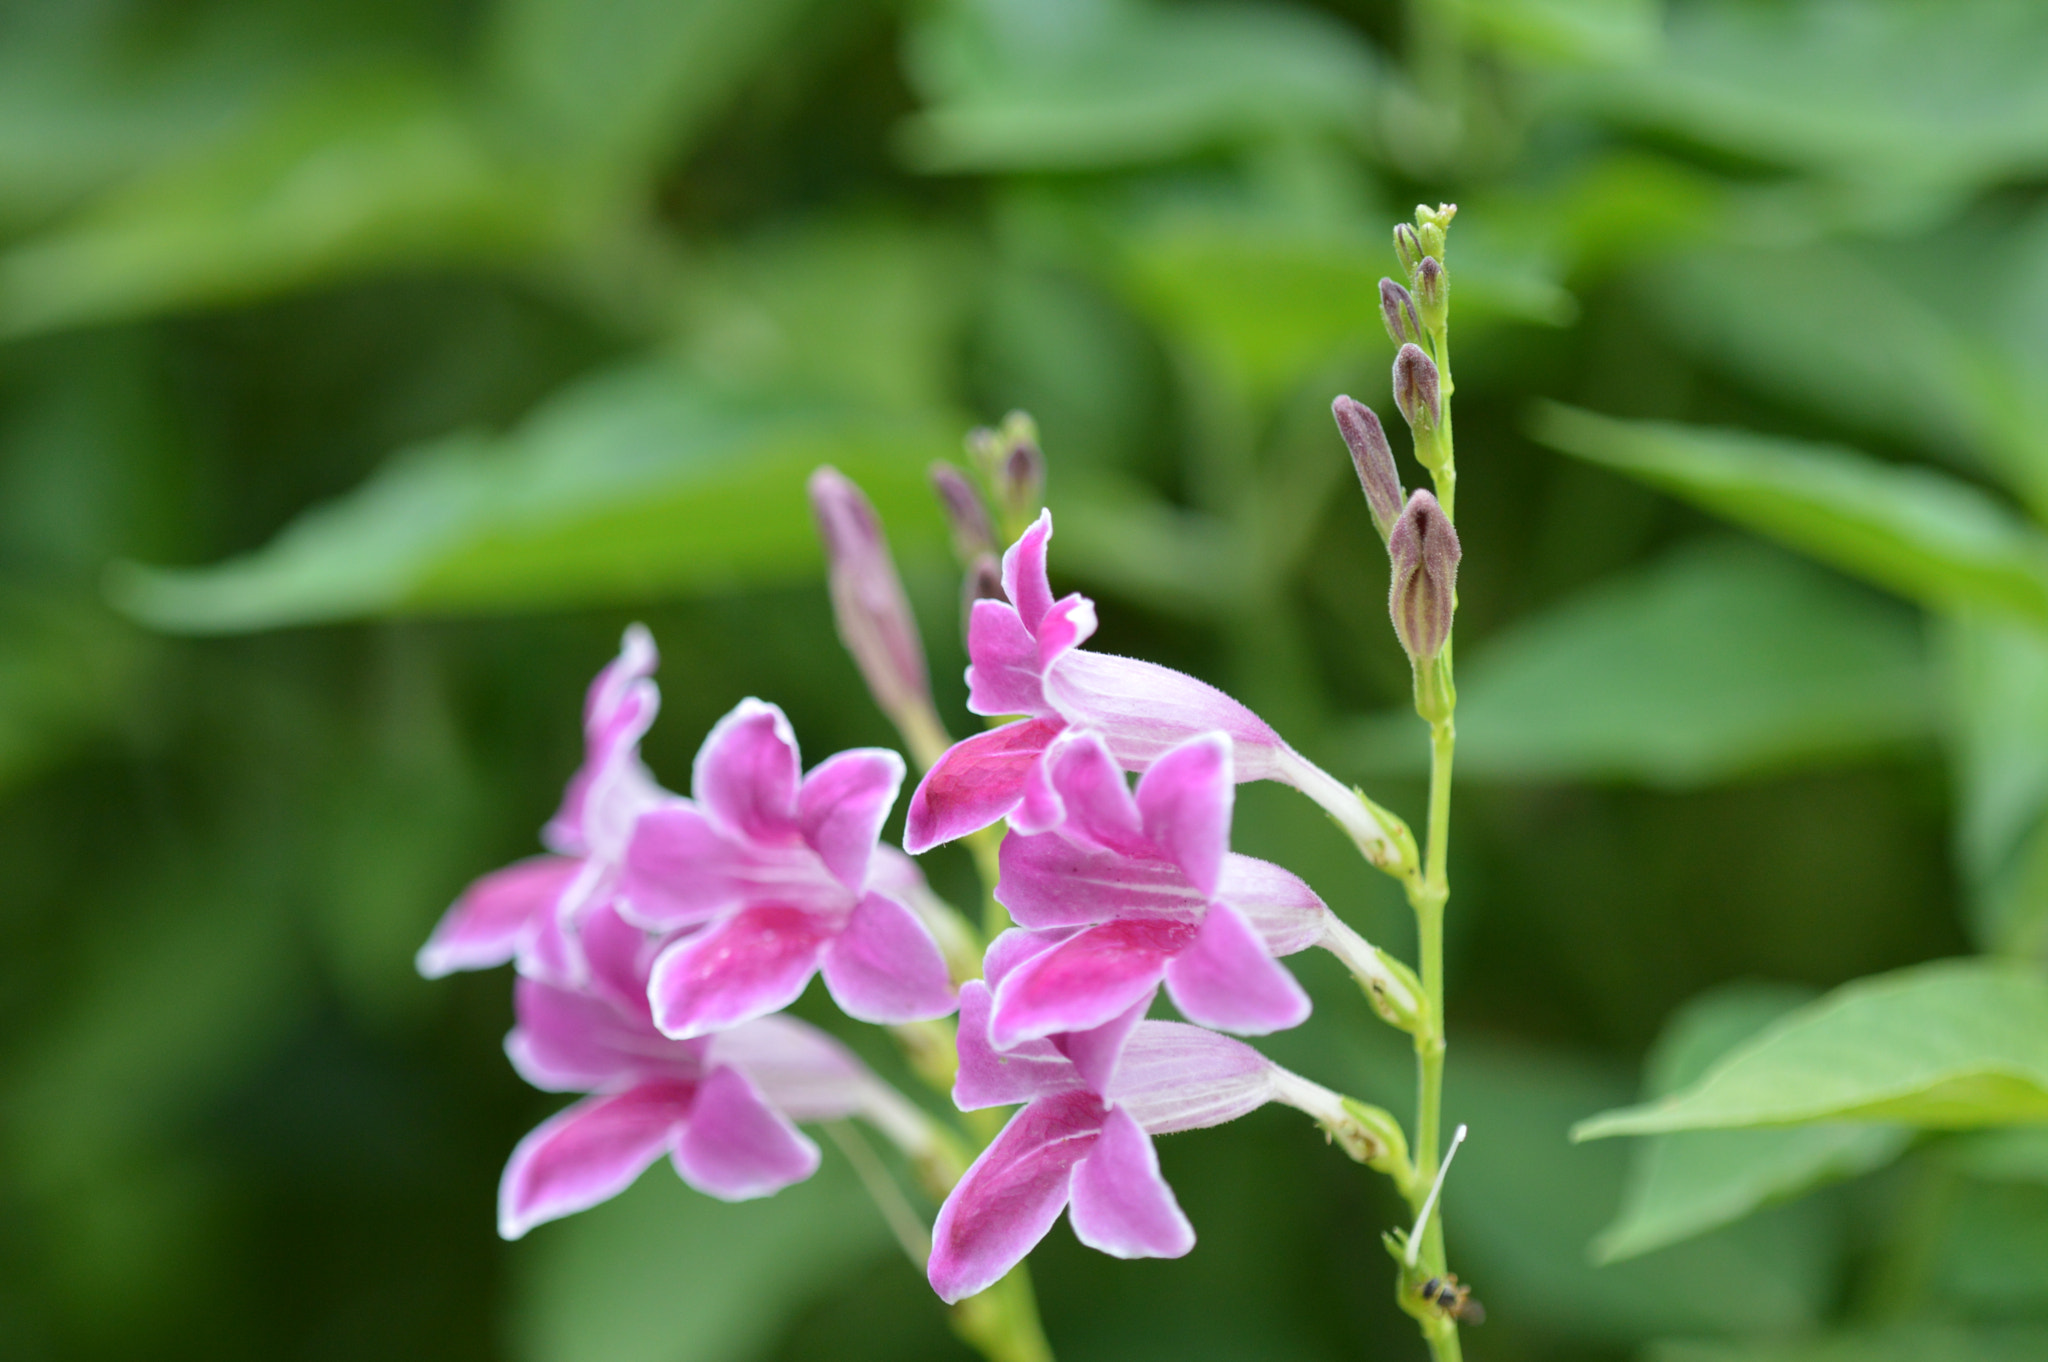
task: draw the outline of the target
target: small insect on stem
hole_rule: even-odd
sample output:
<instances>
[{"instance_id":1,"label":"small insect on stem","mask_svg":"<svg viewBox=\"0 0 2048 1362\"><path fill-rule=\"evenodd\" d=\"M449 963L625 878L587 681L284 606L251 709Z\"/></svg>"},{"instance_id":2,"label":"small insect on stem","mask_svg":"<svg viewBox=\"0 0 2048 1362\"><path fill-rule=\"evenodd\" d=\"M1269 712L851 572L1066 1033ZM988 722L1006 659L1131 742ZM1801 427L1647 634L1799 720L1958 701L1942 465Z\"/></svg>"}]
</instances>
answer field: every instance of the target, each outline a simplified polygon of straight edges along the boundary
<instances>
[{"instance_id":1,"label":"small insect on stem","mask_svg":"<svg viewBox=\"0 0 2048 1362\"><path fill-rule=\"evenodd\" d=\"M1472 1297L1470 1287L1460 1284L1455 1273L1447 1273L1442 1277L1432 1277L1423 1282L1418 1289L1418 1293L1424 1301L1434 1305L1446 1318L1472 1325L1484 1324L1486 1314L1483 1304Z\"/></svg>"}]
</instances>

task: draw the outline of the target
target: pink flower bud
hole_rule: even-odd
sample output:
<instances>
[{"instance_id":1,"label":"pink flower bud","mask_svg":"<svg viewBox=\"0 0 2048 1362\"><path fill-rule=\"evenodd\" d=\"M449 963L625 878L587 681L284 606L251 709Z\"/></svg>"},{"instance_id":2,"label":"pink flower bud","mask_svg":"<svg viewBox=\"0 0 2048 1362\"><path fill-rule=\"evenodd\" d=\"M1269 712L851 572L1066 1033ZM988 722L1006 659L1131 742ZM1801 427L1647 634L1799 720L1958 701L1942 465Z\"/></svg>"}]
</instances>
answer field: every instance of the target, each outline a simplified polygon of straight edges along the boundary
<instances>
[{"instance_id":1,"label":"pink flower bud","mask_svg":"<svg viewBox=\"0 0 2048 1362\"><path fill-rule=\"evenodd\" d=\"M829 583L839 634L880 707L902 727L905 715L931 712L927 666L919 634L879 520L871 504L857 486L830 466L821 466L810 478L809 493L828 561Z\"/></svg>"},{"instance_id":2,"label":"pink flower bud","mask_svg":"<svg viewBox=\"0 0 2048 1362\"><path fill-rule=\"evenodd\" d=\"M1389 278L1383 278L1379 283L1380 302L1384 323L1390 337L1397 346L1406 343L1419 343L1423 333L1415 299L1404 287Z\"/></svg>"},{"instance_id":3,"label":"pink flower bud","mask_svg":"<svg viewBox=\"0 0 2048 1362\"><path fill-rule=\"evenodd\" d=\"M988 513L978 490L964 471L944 461L936 461L930 466L929 476L949 526L956 555L963 565L972 564L979 557L994 554L995 539Z\"/></svg>"},{"instance_id":4,"label":"pink flower bud","mask_svg":"<svg viewBox=\"0 0 2048 1362\"><path fill-rule=\"evenodd\" d=\"M1376 414L1369 408L1350 397L1340 395L1332 404L1333 415L1350 452L1374 522L1383 540L1391 534L1393 526L1403 507L1404 493L1389 444Z\"/></svg>"},{"instance_id":5,"label":"pink flower bud","mask_svg":"<svg viewBox=\"0 0 2048 1362\"><path fill-rule=\"evenodd\" d=\"M1430 660L1440 653L1450 633L1455 603L1455 581L1461 550L1455 530L1431 492L1419 489L1411 496L1387 540L1392 566L1389 603L1393 626L1407 654L1416 661Z\"/></svg>"},{"instance_id":6,"label":"pink flower bud","mask_svg":"<svg viewBox=\"0 0 2048 1362\"><path fill-rule=\"evenodd\" d=\"M1412 429L1419 433L1436 429L1441 417L1440 379L1436 365L1422 349L1413 344L1403 344L1397 354L1392 371L1393 394L1398 408Z\"/></svg>"}]
</instances>

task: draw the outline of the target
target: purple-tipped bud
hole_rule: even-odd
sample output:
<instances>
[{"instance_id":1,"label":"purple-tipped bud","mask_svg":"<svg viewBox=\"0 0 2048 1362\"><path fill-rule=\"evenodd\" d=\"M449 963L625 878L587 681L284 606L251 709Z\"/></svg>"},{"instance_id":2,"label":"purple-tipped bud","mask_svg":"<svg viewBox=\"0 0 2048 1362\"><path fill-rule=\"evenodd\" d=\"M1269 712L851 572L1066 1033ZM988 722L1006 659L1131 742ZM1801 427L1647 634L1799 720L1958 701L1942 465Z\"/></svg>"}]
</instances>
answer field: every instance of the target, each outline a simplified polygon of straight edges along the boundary
<instances>
[{"instance_id":1,"label":"purple-tipped bud","mask_svg":"<svg viewBox=\"0 0 2048 1362\"><path fill-rule=\"evenodd\" d=\"M1384 322L1389 335L1396 345L1418 343L1422 340L1422 325L1415 298L1402 286L1389 278L1382 278L1379 284L1380 302Z\"/></svg>"},{"instance_id":2,"label":"purple-tipped bud","mask_svg":"<svg viewBox=\"0 0 2048 1362\"><path fill-rule=\"evenodd\" d=\"M1390 446L1379 420L1372 410L1349 396L1339 396L1332 404L1333 415L1350 452L1375 524L1383 540L1388 539L1403 508L1404 495Z\"/></svg>"},{"instance_id":3,"label":"purple-tipped bud","mask_svg":"<svg viewBox=\"0 0 2048 1362\"><path fill-rule=\"evenodd\" d=\"M856 485L830 466L822 466L809 478L809 494L828 562L829 585L838 631L879 706L902 728L908 714L921 718L932 710L926 661L919 634L879 520L870 502Z\"/></svg>"},{"instance_id":4,"label":"purple-tipped bud","mask_svg":"<svg viewBox=\"0 0 2048 1362\"><path fill-rule=\"evenodd\" d=\"M1398 408L1410 427L1417 433L1434 430L1441 419L1440 377L1435 363L1416 344L1402 344L1392 367L1393 394Z\"/></svg>"},{"instance_id":5,"label":"purple-tipped bud","mask_svg":"<svg viewBox=\"0 0 2048 1362\"><path fill-rule=\"evenodd\" d=\"M982 497L967 474L956 466L937 460L930 466L929 476L948 524L957 558L964 565L973 563L978 556L994 552L994 533Z\"/></svg>"},{"instance_id":6,"label":"purple-tipped bud","mask_svg":"<svg viewBox=\"0 0 2048 1362\"><path fill-rule=\"evenodd\" d=\"M1403 222L1394 228L1394 247L1406 274L1412 281L1424 253L1417 231L1412 225Z\"/></svg>"},{"instance_id":7,"label":"purple-tipped bud","mask_svg":"<svg viewBox=\"0 0 2048 1362\"><path fill-rule=\"evenodd\" d=\"M997 484L999 497L1009 515L1020 520L1030 519L1042 507L1045 476L1045 460L1034 433L1031 437L1017 439L1010 444L1004 459Z\"/></svg>"},{"instance_id":8,"label":"purple-tipped bud","mask_svg":"<svg viewBox=\"0 0 2048 1362\"><path fill-rule=\"evenodd\" d=\"M1447 272L1435 256L1425 256L1418 268L1414 298L1421 323L1433 332L1441 332L1447 315L1449 282Z\"/></svg>"},{"instance_id":9,"label":"purple-tipped bud","mask_svg":"<svg viewBox=\"0 0 2048 1362\"><path fill-rule=\"evenodd\" d=\"M1432 493L1420 489L1411 495L1387 540L1392 567L1389 606L1394 629L1410 658L1419 662L1437 657L1449 636L1454 612L1456 572L1462 554L1456 532Z\"/></svg>"},{"instance_id":10,"label":"purple-tipped bud","mask_svg":"<svg viewBox=\"0 0 2048 1362\"><path fill-rule=\"evenodd\" d=\"M967 568L962 584L962 639L968 638L968 627L974 604L983 599L1007 602L999 561L993 553L982 553Z\"/></svg>"}]
</instances>

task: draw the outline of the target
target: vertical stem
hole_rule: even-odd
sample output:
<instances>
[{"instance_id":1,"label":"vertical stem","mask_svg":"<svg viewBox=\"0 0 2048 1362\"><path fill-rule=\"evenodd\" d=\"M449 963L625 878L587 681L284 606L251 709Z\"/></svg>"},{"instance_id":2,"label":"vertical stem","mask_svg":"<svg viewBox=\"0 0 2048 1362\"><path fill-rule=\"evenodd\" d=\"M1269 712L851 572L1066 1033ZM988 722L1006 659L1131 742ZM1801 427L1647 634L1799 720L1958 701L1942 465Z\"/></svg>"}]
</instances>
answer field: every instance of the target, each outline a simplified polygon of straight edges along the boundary
<instances>
[{"instance_id":1,"label":"vertical stem","mask_svg":"<svg viewBox=\"0 0 2048 1362\"><path fill-rule=\"evenodd\" d=\"M1412 900L1418 923L1420 974L1427 1005L1425 1023L1415 1036L1418 1072L1418 1100L1414 1207L1419 1215L1421 1203L1439 1170L1441 1142L1442 1075L1446 1048L1444 1022L1443 916L1449 893L1447 875L1451 780L1456 728L1448 717L1431 725L1432 754L1425 868L1422 883ZM1427 1276L1442 1276L1448 1263L1438 1203L1427 1223L1415 1228L1423 1239L1418 1263ZM1423 1320L1423 1331L1437 1362L1457 1362L1462 1353L1454 1321L1433 1315Z\"/></svg>"}]
</instances>

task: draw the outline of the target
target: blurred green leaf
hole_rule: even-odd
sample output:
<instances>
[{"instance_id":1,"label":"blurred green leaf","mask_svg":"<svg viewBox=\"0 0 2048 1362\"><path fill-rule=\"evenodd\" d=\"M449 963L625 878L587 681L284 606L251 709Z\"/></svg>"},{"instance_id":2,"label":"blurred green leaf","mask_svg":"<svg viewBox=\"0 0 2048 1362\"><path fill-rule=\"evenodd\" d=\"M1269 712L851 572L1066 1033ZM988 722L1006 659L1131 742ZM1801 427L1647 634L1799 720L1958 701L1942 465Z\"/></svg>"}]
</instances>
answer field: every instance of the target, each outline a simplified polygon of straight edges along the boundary
<instances>
[{"instance_id":1,"label":"blurred green leaf","mask_svg":"<svg viewBox=\"0 0 2048 1362\"><path fill-rule=\"evenodd\" d=\"M65 754L75 742L113 726L136 693L145 656L142 638L90 602L71 597L0 588L0 790L26 780Z\"/></svg>"},{"instance_id":2,"label":"blurred green leaf","mask_svg":"<svg viewBox=\"0 0 2048 1362\"><path fill-rule=\"evenodd\" d=\"M1459 673L1459 775L1470 778L1509 780L1618 779L1681 788L1804 766L1834 764L1926 740L1934 733L1934 699L1918 629L1908 614L1825 572L1749 542L1721 538L1681 549L1649 568L1609 578L1560 606L1521 620L1477 649ZM1412 713L1366 719L1337 739L1349 768L1372 774L1410 774L1420 769Z\"/></svg>"},{"instance_id":3,"label":"blurred green leaf","mask_svg":"<svg viewBox=\"0 0 2048 1362\"><path fill-rule=\"evenodd\" d=\"M674 157L742 85L769 63L800 21L816 7L815 0L497 0L485 44L485 76L513 103L509 115L516 129L532 137L538 152L582 177L642 173L662 157Z\"/></svg>"},{"instance_id":4,"label":"blurred green leaf","mask_svg":"<svg viewBox=\"0 0 2048 1362\"><path fill-rule=\"evenodd\" d=\"M378 615L533 609L671 595L744 584L801 580L817 572L820 558L803 483L818 463L833 462L865 486L899 540L936 542L938 530L923 480L924 464L953 447L953 432L914 419L865 415L834 405L721 396L663 362L646 362L599 375L558 394L506 437L458 436L400 456L356 492L297 520L265 548L214 567L173 570L126 565L108 578L109 593L120 607L154 627L183 632L232 632Z\"/></svg>"},{"instance_id":5,"label":"blurred green leaf","mask_svg":"<svg viewBox=\"0 0 2048 1362\"><path fill-rule=\"evenodd\" d=\"M522 259L566 239L582 205L556 199L545 176L506 164L440 82L420 72L396 68L356 74L302 91L217 143L165 164L0 257L0 334L12 336L236 300L367 270L458 261Z\"/></svg>"},{"instance_id":6,"label":"blurred green leaf","mask_svg":"<svg viewBox=\"0 0 2048 1362\"><path fill-rule=\"evenodd\" d=\"M1904 1130L1883 1126L1841 1125L1779 1130L1692 1131L1648 1138L1636 1147L1629 1184L1620 1213L1592 1244L1596 1259L1610 1263L1648 1253L1737 1220L1770 1203L1801 1194L1819 1183L1871 1171L1899 1155L1911 1136ZM1736 985L1719 989L1688 1002L1669 1022L1647 1062L1646 1097L1663 1097L1696 1082L1715 1061L1788 1011L1812 999L1812 991L1788 986Z\"/></svg>"},{"instance_id":7,"label":"blurred green leaf","mask_svg":"<svg viewBox=\"0 0 2048 1362\"><path fill-rule=\"evenodd\" d=\"M1970 893L1970 924L1979 943L1988 950L2035 954L2048 944L2048 635L2006 620L1960 615L1947 618L1942 629L1949 697L1949 730L1957 791L1956 842L1959 864Z\"/></svg>"},{"instance_id":8,"label":"blurred green leaf","mask_svg":"<svg viewBox=\"0 0 2048 1362\"><path fill-rule=\"evenodd\" d=\"M2048 540L1981 491L1923 468L1880 464L1843 449L1742 432L1651 422L1621 422L1550 402L1537 409L1533 435L1543 443L1643 480L1924 604L1997 610L2048 625Z\"/></svg>"},{"instance_id":9,"label":"blurred green leaf","mask_svg":"<svg viewBox=\"0 0 2048 1362\"><path fill-rule=\"evenodd\" d=\"M905 65L928 106L903 125L902 144L913 165L928 171L1084 169L1161 161L1231 142L1328 128L1361 140L1368 128L1377 71L1373 55L1353 31L1317 13L1288 6L1209 3L1170 6L1147 0L952 0L912 32Z\"/></svg>"},{"instance_id":10,"label":"blurred green leaf","mask_svg":"<svg viewBox=\"0 0 2048 1362\"><path fill-rule=\"evenodd\" d=\"M1855 981L1784 1017L1721 1059L1696 1084L1668 1098L1584 1120L1572 1131L1575 1139L1694 1130L1798 1125L1838 1121L1892 1121L1935 1129L2048 1122L2048 982L2031 970L1987 959L1936 962Z\"/></svg>"},{"instance_id":11,"label":"blurred green leaf","mask_svg":"<svg viewBox=\"0 0 2048 1362\"><path fill-rule=\"evenodd\" d=\"M1626 121L1738 153L1898 189L1966 189L2048 168L2048 88L2039 79L2039 55L2048 39L2048 13L2026 0L1813 0L1797 4L1685 0L1668 6L1663 61L1614 67L1584 84L1595 105Z\"/></svg>"},{"instance_id":12,"label":"blurred green leaf","mask_svg":"<svg viewBox=\"0 0 2048 1362\"><path fill-rule=\"evenodd\" d=\"M1645 1362L2033 1362L2048 1352L2048 1329L2030 1325L1988 1325L1910 1324L1884 1329L1793 1341L1737 1343L1673 1342L1656 1345L1645 1355Z\"/></svg>"},{"instance_id":13,"label":"blurred green leaf","mask_svg":"<svg viewBox=\"0 0 2048 1362\"><path fill-rule=\"evenodd\" d=\"M1661 46L1661 6L1657 0L1454 0L1446 7L1454 11L1473 38L1513 55L1544 62L1603 65L1645 62L1658 54Z\"/></svg>"},{"instance_id":14,"label":"blurred green leaf","mask_svg":"<svg viewBox=\"0 0 2048 1362\"><path fill-rule=\"evenodd\" d=\"M2039 1318L2048 1304L2048 1188L2035 1184L1965 1179L1950 1187L1927 1245L1929 1272L1923 1290L1928 1298L1966 1317L1989 1319Z\"/></svg>"},{"instance_id":15,"label":"blurred green leaf","mask_svg":"<svg viewBox=\"0 0 2048 1362\"><path fill-rule=\"evenodd\" d=\"M842 1159L829 1152L817 1176L766 1200L727 1205L686 1188L664 1161L620 1197L559 1224L542 1227L515 1250L525 1282L516 1296L514 1335L522 1362L732 1362L754 1356L781 1332L794 1312L851 1268L895 1250L879 1215Z\"/></svg>"},{"instance_id":16,"label":"blurred green leaf","mask_svg":"<svg viewBox=\"0 0 2048 1362\"><path fill-rule=\"evenodd\" d=\"M2048 1186L2048 1127L2016 1127L1969 1133L1953 1137L1939 1150L1943 1162L1973 1178L1989 1182L2025 1182Z\"/></svg>"},{"instance_id":17,"label":"blurred green leaf","mask_svg":"<svg viewBox=\"0 0 2048 1362\"><path fill-rule=\"evenodd\" d=\"M1450 1242L1462 1276L1496 1315L1586 1340L1627 1341L1677 1333L1757 1333L1800 1329L1817 1319L1830 1292L1838 1243L1834 1227L1814 1202L1781 1207L1645 1259L1599 1268L1587 1261L1583 1246L1613 1213L1622 1191L1626 1154L1618 1148L1570 1145L1565 1133L1576 1114L1627 1089L1618 1075L1566 1056L1467 1040L1447 1072L1446 1122L1468 1122L1471 1133L1444 1193Z\"/></svg>"}]
</instances>

